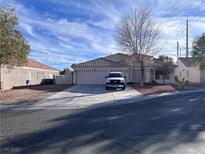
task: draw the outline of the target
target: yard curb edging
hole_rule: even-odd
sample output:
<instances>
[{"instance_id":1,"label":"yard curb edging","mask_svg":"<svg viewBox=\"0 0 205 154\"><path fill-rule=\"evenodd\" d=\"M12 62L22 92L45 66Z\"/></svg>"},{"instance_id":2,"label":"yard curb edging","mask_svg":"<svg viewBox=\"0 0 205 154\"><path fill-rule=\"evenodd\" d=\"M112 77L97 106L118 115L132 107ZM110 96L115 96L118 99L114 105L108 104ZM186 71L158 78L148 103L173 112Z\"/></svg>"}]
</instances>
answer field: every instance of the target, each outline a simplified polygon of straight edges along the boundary
<instances>
[{"instance_id":1,"label":"yard curb edging","mask_svg":"<svg viewBox=\"0 0 205 154\"><path fill-rule=\"evenodd\" d=\"M170 92L162 93L154 94L143 96L144 95L140 96L139 96L135 98L131 98L133 99L122 103L117 102L104 105L104 108L106 106L115 106L129 104L135 103L143 101L145 101L157 98L168 96L178 95L183 94L190 93L205 92L205 89L199 89L201 90L196 90L184 91L180 91ZM102 107L103 107L103 106L99 106Z\"/></svg>"}]
</instances>

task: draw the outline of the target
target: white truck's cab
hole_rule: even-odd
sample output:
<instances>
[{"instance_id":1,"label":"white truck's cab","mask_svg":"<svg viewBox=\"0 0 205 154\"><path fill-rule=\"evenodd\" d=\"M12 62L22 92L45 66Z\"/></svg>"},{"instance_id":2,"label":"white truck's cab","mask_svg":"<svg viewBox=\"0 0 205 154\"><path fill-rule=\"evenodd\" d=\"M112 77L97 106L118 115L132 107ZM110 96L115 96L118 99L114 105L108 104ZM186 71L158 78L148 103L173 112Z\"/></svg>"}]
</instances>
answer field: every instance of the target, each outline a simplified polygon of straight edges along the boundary
<instances>
[{"instance_id":1,"label":"white truck's cab","mask_svg":"<svg viewBox=\"0 0 205 154\"><path fill-rule=\"evenodd\" d=\"M115 89L118 88L122 88L120 89L125 90L126 84L126 79L125 81L126 77L124 76L123 76L122 72L111 72L107 75L109 76L104 77L106 78L106 89L115 88Z\"/></svg>"}]
</instances>

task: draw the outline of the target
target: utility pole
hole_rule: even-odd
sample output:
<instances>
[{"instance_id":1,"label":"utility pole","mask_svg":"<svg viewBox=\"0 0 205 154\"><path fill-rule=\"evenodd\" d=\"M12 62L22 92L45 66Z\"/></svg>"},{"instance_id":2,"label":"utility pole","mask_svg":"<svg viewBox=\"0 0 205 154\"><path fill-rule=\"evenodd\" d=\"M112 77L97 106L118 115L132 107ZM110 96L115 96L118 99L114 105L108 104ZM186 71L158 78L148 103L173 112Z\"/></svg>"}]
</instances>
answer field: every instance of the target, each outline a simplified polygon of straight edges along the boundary
<instances>
[{"instance_id":1,"label":"utility pole","mask_svg":"<svg viewBox=\"0 0 205 154\"><path fill-rule=\"evenodd\" d=\"M180 50L180 59L182 57L181 52L181 47Z\"/></svg>"},{"instance_id":2,"label":"utility pole","mask_svg":"<svg viewBox=\"0 0 205 154\"><path fill-rule=\"evenodd\" d=\"M189 55L188 46L188 18L186 21L186 57L187 59Z\"/></svg>"},{"instance_id":3,"label":"utility pole","mask_svg":"<svg viewBox=\"0 0 205 154\"><path fill-rule=\"evenodd\" d=\"M179 42L177 40L177 60L179 57Z\"/></svg>"}]
</instances>

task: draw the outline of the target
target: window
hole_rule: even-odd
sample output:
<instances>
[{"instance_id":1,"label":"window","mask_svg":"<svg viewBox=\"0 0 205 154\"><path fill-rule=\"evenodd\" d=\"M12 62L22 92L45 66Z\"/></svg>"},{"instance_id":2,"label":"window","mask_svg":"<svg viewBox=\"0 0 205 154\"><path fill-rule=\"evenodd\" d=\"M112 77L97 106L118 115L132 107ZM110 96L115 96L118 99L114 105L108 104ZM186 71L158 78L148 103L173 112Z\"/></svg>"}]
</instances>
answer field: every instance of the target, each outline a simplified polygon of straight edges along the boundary
<instances>
[{"instance_id":1,"label":"window","mask_svg":"<svg viewBox=\"0 0 205 154\"><path fill-rule=\"evenodd\" d=\"M163 71L157 70L155 73L155 79L158 80L162 80L164 77L165 73ZM165 77L167 81L168 80L170 79L170 74L168 72Z\"/></svg>"},{"instance_id":2,"label":"window","mask_svg":"<svg viewBox=\"0 0 205 154\"><path fill-rule=\"evenodd\" d=\"M150 79L153 80L154 80L154 70L150 70Z\"/></svg>"},{"instance_id":3,"label":"window","mask_svg":"<svg viewBox=\"0 0 205 154\"><path fill-rule=\"evenodd\" d=\"M29 79L27 80L32 80L33 76L33 72L29 71L28 74L27 78Z\"/></svg>"},{"instance_id":4,"label":"window","mask_svg":"<svg viewBox=\"0 0 205 154\"><path fill-rule=\"evenodd\" d=\"M163 72L158 70L156 70L155 75L155 79L158 80L162 79Z\"/></svg>"},{"instance_id":5,"label":"window","mask_svg":"<svg viewBox=\"0 0 205 154\"><path fill-rule=\"evenodd\" d=\"M46 74L42 72L43 79L46 79Z\"/></svg>"},{"instance_id":6,"label":"window","mask_svg":"<svg viewBox=\"0 0 205 154\"><path fill-rule=\"evenodd\" d=\"M49 75L49 79L52 79L53 77L51 73Z\"/></svg>"},{"instance_id":7,"label":"window","mask_svg":"<svg viewBox=\"0 0 205 154\"><path fill-rule=\"evenodd\" d=\"M187 77L189 77L189 70L187 70L186 73Z\"/></svg>"},{"instance_id":8,"label":"window","mask_svg":"<svg viewBox=\"0 0 205 154\"><path fill-rule=\"evenodd\" d=\"M41 72L37 72L37 80L41 80Z\"/></svg>"},{"instance_id":9,"label":"window","mask_svg":"<svg viewBox=\"0 0 205 154\"><path fill-rule=\"evenodd\" d=\"M117 77L122 77L122 74L120 73L109 73L108 77L110 78Z\"/></svg>"},{"instance_id":10,"label":"window","mask_svg":"<svg viewBox=\"0 0 205 154\"><path fill-rule=\"evenodd\" d=\"M182 72L180 70L180 75L178 76L182 77Z\"/></svg>"}]
</instances>

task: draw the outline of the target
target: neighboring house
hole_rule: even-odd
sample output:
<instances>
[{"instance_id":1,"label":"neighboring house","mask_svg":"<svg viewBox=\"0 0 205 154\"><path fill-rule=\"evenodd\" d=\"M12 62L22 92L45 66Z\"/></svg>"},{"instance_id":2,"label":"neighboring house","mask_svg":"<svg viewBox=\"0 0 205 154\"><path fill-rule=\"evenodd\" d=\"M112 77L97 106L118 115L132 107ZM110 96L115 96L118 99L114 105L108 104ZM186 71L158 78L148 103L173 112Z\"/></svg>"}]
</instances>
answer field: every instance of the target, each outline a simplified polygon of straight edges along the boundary
<instances>
[{"instance_id":1,"label":"neighboring house","mask_svg":"<svg viewBox=\"0 0 205 154\"><path fill-rule=\"evenodd\" d=\"M54 75L58 75L59 73L59 71L49 66L38 62L32 59L28 58L27 64L24 66L19 67L15 67L11 69L8 69L8 68L4 66L0 66L0 90L6 90L10 89L14 87L29 85L34 85L39 84L41 83L43 79L50 79L54 78Z\"/></svg>"},{"instance_id":2,"label":"neighboring house","mask_svg":"<svg viewBox=\"0 0 205 154\"><path fill-rule=\"evenodd\" d=\"M104 84L105 82L105 77L109 72L114 71L119 71L123 73L126 78L126 82L140 83L141 79L141 72L140 65L136 60L136 58L132 55L130 55L119 53L101 58L99 58L85 62L77 64L74 64L70 67L72 67L74 72L73 76L74 80L74 84ZM163 82L162 73L158 68L159 63L155 63L154 57L150 56L145 56L145 74L144 79L147 83L154 80L158 82L158 83L162 83ZM168 78L166 79L166 83L173 83L174 81L174 72L169 74Z\"/></svg>"},{"instance_id":3,"label":"neighboring house","mask_svg":"<svg viewBox=\"0 0 205 154\"><path fill-rule=\"evenodd\" d=\"M197 67L193 65L192 60L192 58L178 58L177 62L177 66L178 66L175 70L175 74L181 81L184 77L184 79L192 83L205 83L205 70L201 70Z\"/></svg>"}]
</instances>

